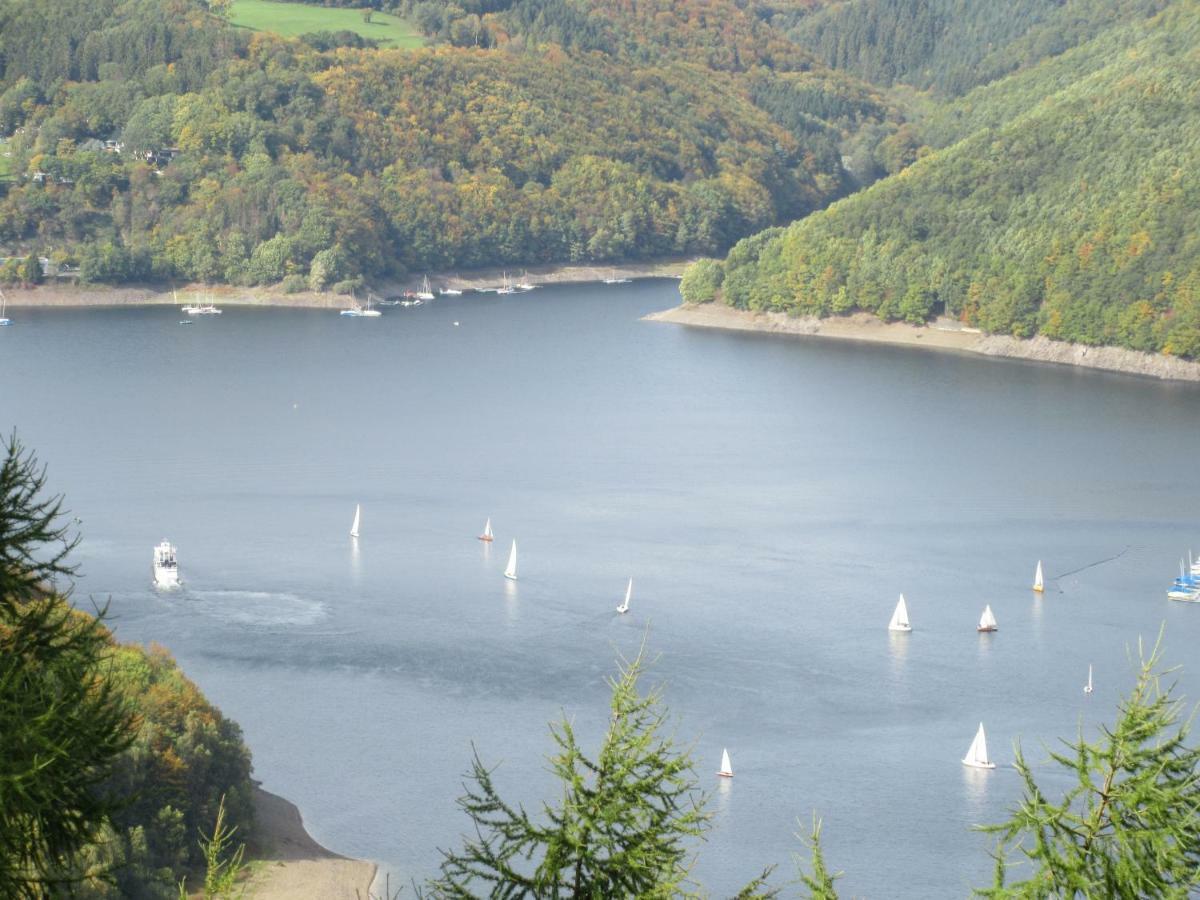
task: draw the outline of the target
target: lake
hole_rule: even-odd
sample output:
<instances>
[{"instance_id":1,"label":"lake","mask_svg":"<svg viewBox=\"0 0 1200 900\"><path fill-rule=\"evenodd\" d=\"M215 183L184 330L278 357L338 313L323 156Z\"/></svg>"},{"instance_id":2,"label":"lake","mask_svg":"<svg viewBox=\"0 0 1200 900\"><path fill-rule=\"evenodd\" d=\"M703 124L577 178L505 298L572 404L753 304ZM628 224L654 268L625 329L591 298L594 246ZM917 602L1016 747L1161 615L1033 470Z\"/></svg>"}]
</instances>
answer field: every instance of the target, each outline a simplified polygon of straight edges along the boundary
<instances>
[{"instance_id":1,"label":"lake","mask_svg":"<svg viewBox=\"0 0 1200 900\"><path fill-rule=\"evenodd\" d=\"M297 802L314 837L337 852L378 860L396 884L427 877L469 824L455 804L474 744L510 800L557 799L545 759L552 749L546 723L566 714L591 747L604 729L613 660L645 643L680 741L692 749L715 819L694 871L713 896L727 896L772 862L790 880L799 827L822 816L826 853L846 897L962 896L990 879L989 840L971 825L999 820L1020 795L1012 744L1019 738L1051 792L1067 784L1046 762L1046 748L1113 718L1117 696L1131 685L1137 637L1159 634L1189 698L1200 699L1195 660L1200 608L1164 598L1181 556L1200 545L1196 441L1200 388L1117 375L881 346L706 331L638 320L679 302L674 280L550 288L515 296L469 295L369 319L345 319L330 311L233 309L180 328L176 309L16 310L14 327L0 330L0 429L18 428L82 523L80 600L109 598L118 637L166 645L209 697L242 725L264 787ZM165 536L178 546L184 591L163 596L150 589L151 549ZM979 773L959 764L981 720L998 769ZM890 636L885 627L903 590L915 632ZM501 577L512 538L520 542L520 582ZM974 631L985 602L1000 620L997 634ZM1050 579L1044 597L1028 590L1039 557ZM714 776L725 746L737 775L731 782ZM347 536L356 503L362 503L362 537ZM631 613L613 612L633 576ZM1095 664L1096 693L1083 695L1088 663ZM496 544L475 540L490 515Z\"/></svg>"}]
</instances>

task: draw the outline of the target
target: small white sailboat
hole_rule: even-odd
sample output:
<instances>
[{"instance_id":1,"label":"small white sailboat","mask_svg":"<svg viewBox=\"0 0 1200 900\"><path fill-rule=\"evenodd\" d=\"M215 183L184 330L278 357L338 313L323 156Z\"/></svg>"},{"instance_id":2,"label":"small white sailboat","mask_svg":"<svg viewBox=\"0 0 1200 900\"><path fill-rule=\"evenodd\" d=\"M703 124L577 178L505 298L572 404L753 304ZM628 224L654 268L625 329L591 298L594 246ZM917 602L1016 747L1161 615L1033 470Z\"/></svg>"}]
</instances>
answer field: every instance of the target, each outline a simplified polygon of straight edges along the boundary
<instances>
[{"instance_id":1,"label":"small white sailboat","mask_svg":"<svg viewBox=\"0 0 1200 900\"><path fill-rule=\"evenodd\" d=\"M911 632L912 629L910 624L904 595L901 593L899 599L888 627L888 631L906 633Z\"/></svg>"},{"instance_id":2,"label":"small white sailboat","mask_svg":"<svg viewBox=\"0 0 1200 900\"><path fill-rule=\"evenodd\" d=\"M179 577L176 548L165 539L154 548L153 563L152 569L155 587L164 590L170 590L179 587Z\"/></svg>"},{"instance_id":3,"label":"small white sailboat","mask_svg":"<svg viewBox=\"0 0 1200 900\"><path fill-rule=\"evenodd\" d=\"M518 290L524 292L531 291L537 286L530 282L528 278L527 270L522 272L522 277L520 281L513 286Z\"/></svg>"},{"instance_id":4,"label":"small white sailboat","mask_svg":"<svg viewBox=\"0 0 1200 900\"><path fill-rule=\"evenodd\" d=\"M505 577L512 580L517 580L517 544L515 538L512 543L510 554L504 573Z\"/></svg>"},{"instance_id":5,"label":"small white sailboat","mask_svg":"<svg viewBox=\"0 0 1200 900\"><path fill-rule=\"evenodd\" d=\"M350 533L350 537L357 538L360 536L361 508L361 504L356 504L356 508Z\"/></svg>"},{"instance_id":6,"label":"small white sailboat","mask_svg":"<svg viewBox=\"0 0 1200 900\"><path fill-rule=\"evenodd\" d=\"M2 290L0 293L0 327L6 326L10 326L13 324L11 319L5 316L6 298Z\"/></svg>"},{"instance_id":7,"label":"small white sailboat","mask_svg":"<svg viewBox=\"0 0 1200 900\"><path fill-rule=\"evenodd\" d=\"M629 283L631 279L624 277L618 277L614 268L610 272L609 277L603 278L602 281L605 284L622 284Z\"/></svg>"},{"instance_id":8,"label":"small white sailboat","mask_svg":"<svg viewBox=\"0 0 1200 900\"><path fill-rule=\"evenodd\" d=\"M986 605L977 627L977 632L994 632L998 630L998 626L997 621L989 605Z\"/></svg>"},{"instance_id":9,"label":"small white sailboat","mask_svg":"<svg viewBox=\"0 0 1200 900\"><path fill-rule=\"evenodd\" d=\"M494 538L489 516L485 523L485 527L482 533L478 536L478 540L486 542L492 542Z\"/></svg>"},{"instance_id":10,"label":"small white sailboat","mask_svg":"<svg viewBox=\"0 0 1200 900\"><path fill-rule=\"evenodd\" d=\"M1088 665L1088 677L1087 682L1083 690L1085 694L1089 694L1093 693L1093 668L1091 664Z\"/></svg>"},{"instance_id":11,"label":"small white sailboat","mask_svg":"<svg viewBox=\"0 0 1200 900\"><path fill-rule=\"evenodd\" d=\"M428 276L424 277L421 290L416 293L417 298L424 301L430 301L434 299L434 295L431 288Z\"/></svg>"},{"instance_id":12,"label":"small white sailboat","mask_svg":"<svg viewBox=\"0 0 1200 900\"><path fill-rule=\"evenodd\" d=\"M630 577L624 599L620 605L615 610L622 615L628 611L632 592L632 579Z\"/></svg>"},{"instance_id":13,"label":"small white sailboat","mask_svg":"<svg viewBox=\"0 0 1200 900\"><path fill-rule=\"evenodd\" d=\"M1033 581L1032 590L1040 593L1044 592L1044 586L1043 569L1041 560L1038 560L1035 572L1034 583Z\"/></svg>"},{"instance_id":14,"label":"small white sailboat","mask_svg":"<svg viewBox=\"0 0 1200 900\"><path fill-rule=\"evenodd\" d=\"M727 749L723 749L720 768L717 774L720 776L732 778L734 774L732 769L729 755Z\"/></svg>"},{"instance_id":15,"label":"small white sailboat","mask_svg":"<svg viewBox=\"0 0 1200 900\"><path fill-rule=\"evenodd\" d=\"M506 271L505 273L504 271L502 281L502 287L496 290L496 294L512 294L516 292L516 290L512 285Z\"/></svg>"},{"instance_id":16,"label":"small white sailboat","mask_svg":"<svg viewBox=\"0 0 1200 900\"><path fill-rule=\"evenodd\" d=\"M964 765L975 768L988 769L995 769L995 765L988 757L985 732L982 721L975 737L962 761Z\"/></svg>"},{"instance_id":17,"label":"small white sailboat","mask_svg":"<svg viewBox=\"0 0 1200 900\"><path fill-rule=\"evenodd\" d=\"M438 290L438 294L445 296L460 296L464 293L462 290L453 288L443 287Z\"/></svg>"}]
</instances>

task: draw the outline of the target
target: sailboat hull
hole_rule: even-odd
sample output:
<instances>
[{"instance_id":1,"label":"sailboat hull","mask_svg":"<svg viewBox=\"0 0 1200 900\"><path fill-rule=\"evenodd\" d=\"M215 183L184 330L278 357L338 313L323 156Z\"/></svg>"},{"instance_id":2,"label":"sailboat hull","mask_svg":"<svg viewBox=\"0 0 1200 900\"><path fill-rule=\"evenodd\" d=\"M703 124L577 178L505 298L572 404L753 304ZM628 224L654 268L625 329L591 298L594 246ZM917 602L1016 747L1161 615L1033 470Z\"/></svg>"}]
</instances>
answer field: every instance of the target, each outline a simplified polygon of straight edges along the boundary
<instances>
[{"instance_id":1,"label":"sailboat hull","mask_svg":"<svg viewBox=\"0 0 1200 900\"><path fill-rule=\"evenodd\" d=\"M514 574L504 573L504 578L514 581L518 580L517 575Z\"/></svg>"},{"instance_id":2,"label":"sailboat hull","mask_svg":"<svg viewBox=\"0 0 1200 900\"><path fill-rule=\"evenodd\" d=\"M977 632L982 633L989 633L998 631L998 627L992 626L977 626Z\"/></svg>"},{"instance_id":3,"label":"sailboat hull","mask_svg":"<svg viewBox=\"0 0 1200 900\"><path fill-rule=\"evenodd\" d=\"M485 535L480 535L477 539L481 541L488 542L493 542L493 537Z\"/></svg>"},{"instance_id":4,"label":"sailboat hull","mask_svg":"<svg viewBox=\"0 0 1200 900\"><path fill-rule=\"evenodd\" d=\"M1044 593L1044 587L1039 585L1035 585L1031 587L1033 591L1039 593Z\"/></svg>"},{"instance_id":5,"label":"sailboat hull","mask_svg":"<svg viewBox=\"0 0 1200 900\"><path fill-rule=\"evenodd\" d=\"M889 625L888 630L894 633L910 633L913 628L909 625Z\"/></svg>"},{"instance_id":6,"label":"sailboat hull","mask_svg":"<svg viewBox=\"0 0 1200 900\"><path fill-rule=\"evenodd\" d=\"M963 765L972 768L989 770L997 768L995 764L990 762L984 763L978 762L964 758L962 761Z\"/></svg>"}]
</instances>

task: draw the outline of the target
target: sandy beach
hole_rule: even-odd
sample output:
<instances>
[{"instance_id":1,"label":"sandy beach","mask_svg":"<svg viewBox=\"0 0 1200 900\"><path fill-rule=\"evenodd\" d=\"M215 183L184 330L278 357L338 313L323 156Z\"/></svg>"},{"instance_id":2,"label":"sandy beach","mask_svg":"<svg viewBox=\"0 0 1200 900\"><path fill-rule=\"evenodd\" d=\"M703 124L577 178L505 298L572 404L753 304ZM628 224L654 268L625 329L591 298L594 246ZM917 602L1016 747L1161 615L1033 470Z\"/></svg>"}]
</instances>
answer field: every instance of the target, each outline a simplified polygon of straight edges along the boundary
<instances>
[{"instance_id":1,"label":"sandy beach","mask_svg":"<svg viewBox=\"0 0 1200 900\"><path fill-rule=\"evenodd\" d=\"M256 787L255 806L258 828L257 839L248 851L253 861L250 867L253 874L246 884L246 897L252 900L367 900L377 869L375 863L343 857L319 845L305 830L299 809L283 798Z\"/></svg>"},{"instance_id":2,"label":"sandy beach","mask_svg":"<svg viewBox=\"0 0 1200 900\"><path fill-rule=\"evenodd\" d=\"M35 307L178 306L191 303L204 296L219 306L244 306L343 309L354 305L351 296L309 291L284 293L279 286L253 287L188 284L175 286L156 284L111 286L96 285L46 284L27 289L11 288L5 290L9 308ZM506 275L512 279L526 276L531 284L541 285L595 282L607 278L679 277L690 262L687 258L616 266L567 265L533 267L526 270L493 268L449 273L428 273L433 290L445 288L467 291L491 289L501 285ZM424 275L418 272L403 279L374 279L365 287L377 295L388 297L421 287Z\"/></svg>"},{"instance_id":3,"label":"sandy beach","mask_svg":"<svg viewBox=\"0 0 1200 900\"><path fill-rule=\"evenodd\" d=\"M809 337L827 338L969 353L1089 368L1168 380L1200 382L1200 363L1167 356L1112 347L1091 347L1040 337L1023 339L1002 335L987 335L976 329L965 328L952 319L941 319L921 327L899 322L884 322L867 313L821 319L813 317L791 317L782 313L756 313L715 303L686 305L646 316L645 320L699 327Z\"/></svg>"}]
</instances>

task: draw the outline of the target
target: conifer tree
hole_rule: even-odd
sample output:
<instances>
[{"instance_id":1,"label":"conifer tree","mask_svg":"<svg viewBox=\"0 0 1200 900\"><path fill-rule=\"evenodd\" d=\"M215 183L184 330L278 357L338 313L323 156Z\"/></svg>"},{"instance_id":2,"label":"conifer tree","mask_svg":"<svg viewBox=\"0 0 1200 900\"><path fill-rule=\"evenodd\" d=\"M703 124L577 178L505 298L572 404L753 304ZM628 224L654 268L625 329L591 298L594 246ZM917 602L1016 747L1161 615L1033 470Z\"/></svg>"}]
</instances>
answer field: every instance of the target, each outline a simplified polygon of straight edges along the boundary
<instances>
[{"instance_id":1,"label":"conifer tree","mask_svg":"<svg viewBox=\"0 0 1200 900\"><path fill-rule=\"evenodd\" d=\"M440 876L427 887L433 897L555 898L672 897L686 894L688 841L704 834L710 821L694 783L690 755L663 732L666 716L658 689L642 696L637 687L644 665L641 652L635 660L621 665L618 677L612 679L611 716L597 756L591 757L582 750L570 721L565 719L550 729L557 749L550 766L564 789L558 804L544 804L541 820L501 799L489 769L475 756L467 792L458 802L474 823L474 834L459 851L445 852Z\"/></svg>"},{"instance_id":2,"label":"conifer tree","mask_svg":"<svg viewBox=\"0 0 1200 900\"><path fill-rule=\"evenodd\" d=\"M73 871L76 854L98 833L117 803L102 790L116 758L133 740L134 721L103 674L111 639L98 618L81 613L50 592L50 579L72 573L65 556L75 542L58 520L63 508L61 497L43 498L44 472L13 436L8 440L0 470L0 898L40 898L68 891L71 884L103 873Z\"/></svg>"},{"instance_id":3,"label":"conifer tree","mask_svg":"<svg viewBox=\"0 0 1200 900\"><path fill-rule=\"evenodd\" d=\"M1076 783L1055 803L1036 782L1032 767L1018 747L1015 764L1024 782L1024 797L1008 821L983 828L999 837L995 883L978 894L994 898L1109 897L1186 898L1200 886L1200 749L1188 745L1189 722L1182 718L1182 702L1171 698L1173 686L1163 687L1158 643L1147 659L1139 642L1140 672L1131 694L1121 702L1115 725L1103 728L1099 740L1066 742L1066 752L1051 754L1052 761ZM1021 874L1020 880L1006 883L1010 867Z\"/></svg>"}]
</instances>

